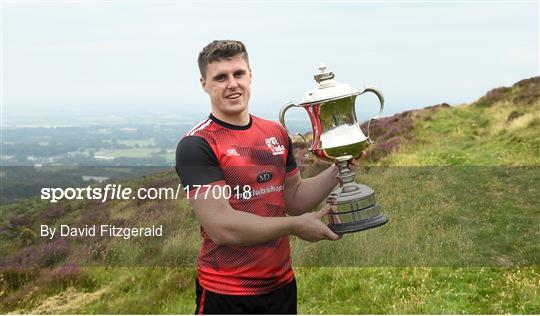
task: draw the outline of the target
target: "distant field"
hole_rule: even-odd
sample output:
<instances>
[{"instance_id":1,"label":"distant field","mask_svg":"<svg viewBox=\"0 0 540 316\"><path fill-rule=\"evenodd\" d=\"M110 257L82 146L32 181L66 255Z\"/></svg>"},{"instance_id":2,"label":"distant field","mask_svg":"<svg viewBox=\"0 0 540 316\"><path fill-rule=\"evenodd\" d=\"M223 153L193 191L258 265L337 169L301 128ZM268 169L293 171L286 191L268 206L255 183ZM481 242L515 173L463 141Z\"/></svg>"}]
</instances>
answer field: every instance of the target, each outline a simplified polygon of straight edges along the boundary
<instances>
[{"instance_id":1,"label":"distant field","mask_svg":"<svg viewBox=\"0 0 540 316\"><path fill-rule=\"evenodd\" d=\"M2 154L0 158L3 165L14 166L30 166L39 165L44 166L85 165L101 166L114 165L137 166L166 165L164 157L155 156L154 153L176 148L178 136L185 127L181 124L156 126L145 124L139 124L135 121L124 126L110 125L58 127L20 127L2 130Z\"/></svg>"},{"instance_id":2,"label":"distant field","mask_svg":"<svg viewBox=\"0 0 540 316\"><path fill-rule=\"evenodd\" d=\"M162 154L160 148L133 148L131 149L123 149L103 151L101 152L103 156L109 157L120 158L124 157L125 158L147 158L156 156L163 157L167 164L171 164L175 161L176 151L174 150L167 150L167 154Z\"/></svg>"},{"instance_id":3,"label":"distant field","mask_svg":"<svg viewBox=\"0 0 540 316\"><path fill-rule=\"evenodd\" d=\"M138 139L136 140L117 140L118 144L125 145L131 147L139 146L140 147L153 147L155 144L155 140L153 139Z\"/></svg>"},{"instance_id":4,"label":"distant field","mask_svg":"<svg viewBox=\"0 0 540 316\"><path fill-rule=\"evenodd\" d=\"M135 148L131 149L124 149L106 150L99 152L104 156L117 158L121 157L132 158L144 158L149 157L160 152L160 148Z\"/></svg>"}]
</instances>

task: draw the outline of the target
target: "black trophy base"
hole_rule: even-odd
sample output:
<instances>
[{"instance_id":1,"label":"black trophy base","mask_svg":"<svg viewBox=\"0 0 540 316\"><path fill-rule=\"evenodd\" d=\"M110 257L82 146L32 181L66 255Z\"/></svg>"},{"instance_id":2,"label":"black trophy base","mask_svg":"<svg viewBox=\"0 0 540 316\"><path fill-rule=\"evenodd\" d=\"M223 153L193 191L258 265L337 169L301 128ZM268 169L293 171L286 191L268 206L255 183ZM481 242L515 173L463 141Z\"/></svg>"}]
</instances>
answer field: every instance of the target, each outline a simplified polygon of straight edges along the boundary
<instances>
[{"instance_id":1,"label":"black trophy base","mask_svg":"<svg viewBox=\"0 0 540 316\"><path fill-rule=\"evenodd\" d=\"M332 223L328 224L328 227L335 233L339 235L361 231L367 230L381 226L388 222L388 217L384 214L381 213L377 215L370 218L365 219L357 221L345 223L338 223L340 224Z\"/></svg>"}]
</instances>

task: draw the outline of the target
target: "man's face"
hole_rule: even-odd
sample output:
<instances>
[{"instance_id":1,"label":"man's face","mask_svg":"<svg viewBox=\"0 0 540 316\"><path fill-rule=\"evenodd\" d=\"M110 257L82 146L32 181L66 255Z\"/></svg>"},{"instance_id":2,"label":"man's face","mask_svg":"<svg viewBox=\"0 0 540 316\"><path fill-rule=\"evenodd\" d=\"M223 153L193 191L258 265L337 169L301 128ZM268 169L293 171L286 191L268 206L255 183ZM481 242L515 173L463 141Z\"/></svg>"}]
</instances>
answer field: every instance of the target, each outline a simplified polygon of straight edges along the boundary
<instances>
[{"instance_id":1,"label":"man's face","mask_svg":"<svg viewBox=\"0 0 540 316\"><path fill-rule=\"evenodd\" d=\"M206 78L201 78L201 83L203 88L209 95L211 99L212 109L213 113L223 117L239 116L241 114L248 111L248 104L251 92L251 72L245 60L239 54L227 60L222 60L208 64L206 72Z\"/></svg>"}]
</instances>

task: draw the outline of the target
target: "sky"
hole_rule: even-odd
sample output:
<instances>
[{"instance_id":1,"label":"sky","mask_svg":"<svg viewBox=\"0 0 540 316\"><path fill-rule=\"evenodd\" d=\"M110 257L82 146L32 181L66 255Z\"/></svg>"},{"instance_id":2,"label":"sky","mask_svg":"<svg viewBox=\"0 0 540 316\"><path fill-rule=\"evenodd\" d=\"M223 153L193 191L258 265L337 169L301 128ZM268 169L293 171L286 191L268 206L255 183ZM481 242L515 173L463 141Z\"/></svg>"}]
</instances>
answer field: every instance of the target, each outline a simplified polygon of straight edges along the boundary
<instances>
[{"instance_id":1,"label":"sky","mask_svg":"<svg viewBox=\"0 0 540 316\"><path fill-rule=\"evenodd\" d=\"M77 115L83 113L156 113L179 116L210 113L209 99L200 86L196 60L200 50L213 39L239 39L247 45L253 75L251 113L276 120L280 107L288 101L299 102L307 91L315 87L313 76L321 62L335 73L337 81L360 89L365 86L377 87L385 96L385 114L389 115L407 110L445 102L455 105L474 101L492 88L511 85L519 80L539 75L539 1L435 2L406 1L366 2L274 2L270 3L151 1L2 1L2 117ZM356 106L359 119L366 119L379 111L375 96L365 95L358 97ZM298 110L293 115L305 115Z\"/></svg>"}]
</instances>

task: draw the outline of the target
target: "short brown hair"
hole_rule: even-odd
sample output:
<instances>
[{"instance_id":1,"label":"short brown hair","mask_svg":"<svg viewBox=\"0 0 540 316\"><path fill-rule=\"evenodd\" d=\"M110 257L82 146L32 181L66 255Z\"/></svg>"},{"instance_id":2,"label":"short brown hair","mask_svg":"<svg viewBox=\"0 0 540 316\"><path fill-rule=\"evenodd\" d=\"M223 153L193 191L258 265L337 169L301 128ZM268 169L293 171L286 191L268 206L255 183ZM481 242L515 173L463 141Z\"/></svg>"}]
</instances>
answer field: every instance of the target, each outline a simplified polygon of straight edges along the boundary
<instances>
[{"instance_id":1,"label":"short brown hair","mask_svg":"<svg viewBox=\"0 0 540 316\"><path fill-rule=\"evenodd\" d=\"M225 59L230 59L235 56L240 55L246 62L249 68L248 54L245 45L241 41L229 40L215 40L204 47L202 51L199 53L198 62L199 69L202 77L205 78L208 64Z\"/></svg>"}]
</instances>

